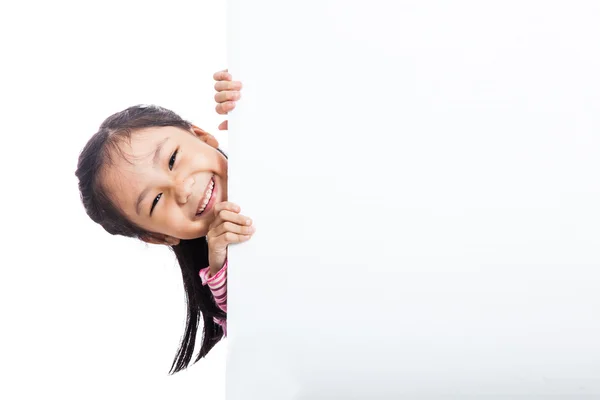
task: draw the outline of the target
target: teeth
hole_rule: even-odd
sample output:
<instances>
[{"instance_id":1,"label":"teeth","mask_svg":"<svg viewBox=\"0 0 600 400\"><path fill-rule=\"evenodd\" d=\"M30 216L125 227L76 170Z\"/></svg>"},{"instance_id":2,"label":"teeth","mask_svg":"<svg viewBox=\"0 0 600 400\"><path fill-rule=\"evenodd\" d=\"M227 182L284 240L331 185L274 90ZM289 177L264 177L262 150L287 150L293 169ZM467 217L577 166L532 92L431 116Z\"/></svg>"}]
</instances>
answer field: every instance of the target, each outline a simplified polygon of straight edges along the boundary
<instances>
[{"instance_id":1,"label":"teeth","mask_svg":"<svg viewBox=\"0 0 600 400\"><path fill-rule=\"evenodd\" d=\"M199 214L203 212L211 197L213 190L214 186L214 182L211 178L211 182L204 197L205 199L198 213Z\"/></svg>"}]
</instances>

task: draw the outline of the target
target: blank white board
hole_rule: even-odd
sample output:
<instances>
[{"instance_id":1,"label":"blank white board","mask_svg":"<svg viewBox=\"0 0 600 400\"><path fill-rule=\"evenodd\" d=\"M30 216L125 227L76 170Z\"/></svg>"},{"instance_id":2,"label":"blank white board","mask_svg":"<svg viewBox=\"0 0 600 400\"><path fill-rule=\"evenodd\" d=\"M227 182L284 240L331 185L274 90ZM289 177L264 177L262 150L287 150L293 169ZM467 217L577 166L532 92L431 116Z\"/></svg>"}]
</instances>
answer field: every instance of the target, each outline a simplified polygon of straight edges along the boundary
<instances>
[{"instance_id":1,"label":"blank white board","mask_svg":"<svg viewBox=\"0 0 600 400\"><path fill-rule=\"evenodd\" d=\"M227 399L455 399L499 395L514 399L600 396L600 23L600 1L454 1L228 0L229 70L244 83L243 98L230 117L230 199L255 221L257 232L251 241L231 248Z\"/></svg>"}]
</instances>

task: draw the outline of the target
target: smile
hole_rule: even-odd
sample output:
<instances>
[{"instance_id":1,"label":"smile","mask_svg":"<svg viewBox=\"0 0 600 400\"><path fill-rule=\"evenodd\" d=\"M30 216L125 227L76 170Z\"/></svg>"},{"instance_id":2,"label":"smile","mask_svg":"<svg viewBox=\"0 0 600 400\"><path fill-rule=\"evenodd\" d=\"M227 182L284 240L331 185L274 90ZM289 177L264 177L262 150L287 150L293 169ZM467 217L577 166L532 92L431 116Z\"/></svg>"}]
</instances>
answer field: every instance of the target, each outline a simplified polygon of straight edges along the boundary
<instances>
[{"instance_id":1,"label":"smile","mask_svg":"<svg viewBox=\"0 0 600 400\"><path fill-rule=\"evenodd\" d=\"M202 215L206 210L212 206L213 201L214 197L215 189L214 191L215 186L214 175L210 181L205 191L203 196L198 205L196 213L196 217Z\"/></svg>"}]
</instances>

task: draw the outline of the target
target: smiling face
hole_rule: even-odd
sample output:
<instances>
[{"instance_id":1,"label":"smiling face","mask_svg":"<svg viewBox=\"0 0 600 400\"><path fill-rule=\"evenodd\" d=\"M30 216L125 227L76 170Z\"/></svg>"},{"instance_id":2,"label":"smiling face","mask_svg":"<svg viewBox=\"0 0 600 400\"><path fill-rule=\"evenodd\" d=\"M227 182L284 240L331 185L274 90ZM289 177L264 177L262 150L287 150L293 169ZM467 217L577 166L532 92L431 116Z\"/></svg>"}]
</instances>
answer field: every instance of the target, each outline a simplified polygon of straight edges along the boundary
<instances>
[{"instance_id":1,"label":"smiling face","mask_svg":"<svg viewBox=\"0 0 600 400\"><path fill-rule=\"evenodd\" d=\"M113 162L106 166L101 175L101 183L118 209L132 222L148 231L178 239L192 239L207 235L210 223L214 220L213 208L215 204L227 200L227 158L217 150L218 144L214 137L201 129L194 126L190 132L178 127L167 126L142 129L132 132L130 140L121 140L118 145L122 155L112 155Z\"/></svg>"}]
</instances>

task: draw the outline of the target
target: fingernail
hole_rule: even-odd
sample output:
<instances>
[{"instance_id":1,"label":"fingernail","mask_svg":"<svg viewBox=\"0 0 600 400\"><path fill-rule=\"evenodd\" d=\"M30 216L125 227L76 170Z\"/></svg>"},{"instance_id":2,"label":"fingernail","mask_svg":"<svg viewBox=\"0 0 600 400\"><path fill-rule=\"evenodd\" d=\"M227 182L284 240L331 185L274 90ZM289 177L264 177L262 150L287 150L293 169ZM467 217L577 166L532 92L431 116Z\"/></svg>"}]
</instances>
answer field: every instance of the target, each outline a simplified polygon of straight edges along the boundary
<instances>
[{"instance_id":1,"label":"fingernail","mask_svg":"<svg viewBox=\"0 0 600 400\"><path fill-rule=\"evenodd\" d=\"M246 220L246 225L251 225L252 223L253 222L249 219Z\"/></svg>"}]
</instances>

